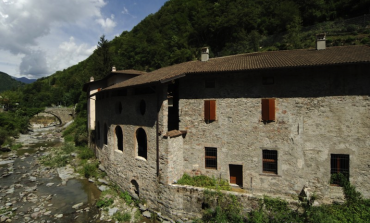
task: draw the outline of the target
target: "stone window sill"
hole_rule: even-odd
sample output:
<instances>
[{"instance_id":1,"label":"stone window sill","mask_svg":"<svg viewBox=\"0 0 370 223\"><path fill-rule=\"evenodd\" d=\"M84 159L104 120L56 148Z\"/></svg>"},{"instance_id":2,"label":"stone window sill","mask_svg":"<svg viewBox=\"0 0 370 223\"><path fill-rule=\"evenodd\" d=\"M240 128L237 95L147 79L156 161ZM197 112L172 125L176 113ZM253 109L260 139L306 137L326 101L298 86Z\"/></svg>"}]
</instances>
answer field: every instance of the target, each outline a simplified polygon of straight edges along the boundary
<instances>
[{"instance_id":1,"label":"stone window sill","mask_svg":"<svg viewBox=\"0 0 370 223\"><path fill-rule=\"evenodd\" d=\"M145 161L146 161L148 160L143 157L138 156L136 157L135 158L135 159Z\"/></svg>"},{"instance_id":2,"label":"stone window sill","mask_svg":"<svg viewBox=\"0 0 370 223\"><path fill-rule=\"evenodd\" d=\"M261 175L259 176L273 177L283 177L280 175L274 174L262 173L258 175Z\"/></svg>"}]
</instances>

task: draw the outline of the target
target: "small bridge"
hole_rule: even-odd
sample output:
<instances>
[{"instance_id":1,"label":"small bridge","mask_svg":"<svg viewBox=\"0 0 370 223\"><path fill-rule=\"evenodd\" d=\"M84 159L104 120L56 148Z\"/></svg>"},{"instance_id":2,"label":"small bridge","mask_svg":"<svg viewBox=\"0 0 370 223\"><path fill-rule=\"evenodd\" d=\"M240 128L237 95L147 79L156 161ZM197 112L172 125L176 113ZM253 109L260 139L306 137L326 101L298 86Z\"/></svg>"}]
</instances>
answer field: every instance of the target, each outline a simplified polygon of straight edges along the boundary
<instances>
[{"instance_id":1,"label":"small bridge","mask_svg":"<svg viewBox=\"0 0 370 223\"><path fill-rule=\"evenodd\" d=\"M74 108L62 107L47 107L44 112L55 116L59 121L61 125L62 125L72 120L73 120L74 116Z\"/></svg>"}]
</instances>

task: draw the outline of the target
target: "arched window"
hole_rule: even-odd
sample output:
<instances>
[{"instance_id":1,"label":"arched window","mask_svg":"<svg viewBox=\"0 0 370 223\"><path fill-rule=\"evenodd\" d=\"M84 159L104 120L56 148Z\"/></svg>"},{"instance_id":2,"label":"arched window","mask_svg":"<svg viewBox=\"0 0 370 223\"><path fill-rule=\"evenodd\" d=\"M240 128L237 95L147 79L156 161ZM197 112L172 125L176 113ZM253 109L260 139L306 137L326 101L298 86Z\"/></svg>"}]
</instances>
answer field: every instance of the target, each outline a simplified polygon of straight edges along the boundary
<instances>
[{"instance_id":1,"label":"arched window","mask_svg":"<svg viewBox=\"0 0 370 223\"><path fill-rule=\"evenodd\" d=\"M106 144L108 144L107 139L108 141L108 129L106 123L104 126L104 144L108 145Z\"/></svg>"},{"instance_id":2,"label":"arched window","mask_svg":"<svg viewBox=\"0 0 370 223\"><path fill-rule=\"evenodd\" d=\"M116 126L115 131L117 142L117 148L118 150L123 151L123 134L122 130L120 126Z\"/></svg>"},{"instance_id":3,"label":"arched window","mask_svg":"<svg viewBox=\"0 0 370 223\"><path fill-rule=\"evenodd\" d=\"M146 159L147 159L147 138L145 130L142 128L140 128L136 131L137 147L138 156L142 157Z\"/></svg>"},{"instance_id":4,"label":"arched window","mask_svg":"<svg viewBox=\"0 0 370 223\"><path fill-rule=\"evenodd\" d=\"M136 180L131 180L131 192L134 192L132 193L134 196L134 193L137 197L138 199L140 195L139 190L139 186Z\"/></svg>"}]
</instances>

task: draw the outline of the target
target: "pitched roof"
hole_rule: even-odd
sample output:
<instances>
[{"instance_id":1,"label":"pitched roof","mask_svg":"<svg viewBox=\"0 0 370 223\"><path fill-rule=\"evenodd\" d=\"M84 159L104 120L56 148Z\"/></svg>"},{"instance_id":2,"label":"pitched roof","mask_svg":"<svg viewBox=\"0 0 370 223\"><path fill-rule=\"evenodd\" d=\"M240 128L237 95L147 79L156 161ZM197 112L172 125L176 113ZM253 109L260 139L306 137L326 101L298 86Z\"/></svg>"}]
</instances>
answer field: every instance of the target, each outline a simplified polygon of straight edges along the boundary
<instances>
[{"instance_id":1,"label":"pitched roof","mask_svg":"<svg viewBox=\"0 0 370 223\"><path fill-rule=\"evenodd\" d=\"M104 80L111 78L113 76L121 74L126 74L130 75L137 76L148 73L144 71L141 71L129 69L130 70L125 70L111 71L111 73L102 79L96 81L85 83L83 86L83 91L87 91L87 88L90 84L95 83L106 81Z\"/></svg>"},{"instance_id":2,"label":"pitched roof","mask_svg":"<svg viewBox=\"0 0 370 223\"><path fill-rule=\"evenodd\" d=\"M184 76L191 73L222 72L257 70L283 68L304 67L333 65L357 63L370 63L370 47L366 46L342 46L338 47L331 47L324 50L309 49L278 51L271 51L255 53L242 54L217 58L213 58L206 62L194 61L186 62L162 68L111 86L107 88L107 90L112 89L139 85L157 82L164 82Z\"/></svg>"}]
</instances>

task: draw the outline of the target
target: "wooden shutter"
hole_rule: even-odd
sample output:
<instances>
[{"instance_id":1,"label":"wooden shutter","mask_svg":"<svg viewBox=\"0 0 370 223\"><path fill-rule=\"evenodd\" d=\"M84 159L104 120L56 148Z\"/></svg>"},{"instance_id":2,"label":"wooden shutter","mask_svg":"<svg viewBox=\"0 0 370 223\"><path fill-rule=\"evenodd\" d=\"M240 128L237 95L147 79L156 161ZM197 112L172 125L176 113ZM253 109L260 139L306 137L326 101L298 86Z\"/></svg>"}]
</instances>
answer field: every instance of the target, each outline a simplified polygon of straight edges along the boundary
<instances>
[{"instance_id":1,"label":"wooden shutter","mask_svg":"<svg viewBox=\"0 0 370 223\"><path fill-rule=\"evenodd\" d=\"M262 120L264 121L268 121L269 119L269 100L267 99L262 99Z\"/></svg>"},{"instance_id":2,"label":"wooden shutter","mask_svg":"<svg viewBox=\"0 0 370 223\"><path fill-rule=\"evenodd\" d=\"M210 111L209 120L211 121L215 121L216 119L216 102L217 101L213 100L208 101L210 102Z\"/></svg>"},{"instance_id":3,"label":"wooden shutter","mask_svg":"<svg viewBox=\"0 0 370 223\"><path fill-rule=\"evenodd\" d=\"M204 103L204 118L205 120L214 121L216 120L216 101L214 100L205 100Z\"/></svg>"},{"instance_id":4,"label":"wooden shutter","mask_svg":"<svg viewBox=\"0 0 370 223\"><path fill-rule=\"evenodd\" d=\"M275 99L262 99L262 120L265 121L274 121L275 119Z\"/></svg>"},{"instance_id":5,"label":"wooden shutter","mask_svg":"<svg viewBox=\"0 0 370 223\"><path fill-rule=\"evenodd\" d=\"M205 120L209 120L210 118L210 101L206 100L204 102L204 118Z\"/></svg>"},{"instance_id":6,"label":"wooden shutter","mask_svg":"<svg viewBox=\"0 0 370 223\"><path fill-rule=\"evenodd\" d=\"M275 99L268 99L269 101L269 119L270 121L274 121L275 119Z\"/></svg>"}]
</instances>

